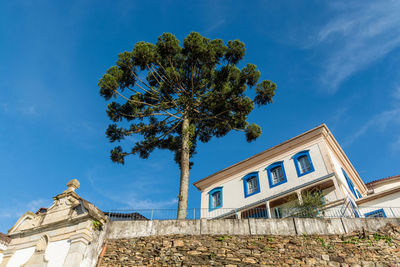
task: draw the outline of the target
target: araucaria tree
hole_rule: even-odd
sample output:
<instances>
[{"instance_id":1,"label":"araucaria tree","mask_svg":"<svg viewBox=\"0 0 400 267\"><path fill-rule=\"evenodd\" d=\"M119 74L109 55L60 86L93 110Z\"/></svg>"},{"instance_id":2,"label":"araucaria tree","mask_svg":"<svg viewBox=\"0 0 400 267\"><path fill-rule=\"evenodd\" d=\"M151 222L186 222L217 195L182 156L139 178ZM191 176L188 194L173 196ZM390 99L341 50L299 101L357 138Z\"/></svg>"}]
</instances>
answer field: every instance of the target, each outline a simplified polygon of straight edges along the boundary
<instances>
[{"instance_id":1,"label":"araucaria tree","mask_svg":"<svg viewBox=\"0 0 400 267\"><path fill-rule=\"evenodd\" d=\"M148 158L151 152L157 148L171 150L175 155L175 161L179 164L181 173L177 219L186 219L188 194L190 159L195 153L198 141L207 142L214 136L221 137L233 130L245 132L246 137L249 142L260 136L261 128L257 125L247 123L248 116L256 104L262 106L272 102L276 87L273 82L266 80L259 82L260 73L255 65L249 63L240 69L236 66L245 56L245 44L238 40L229 41L226 45L221 39L210 40L193 31L184 39L182 47L174 34L165 33L160 36L156 44L141 42L136 43L132 51L119 54L116 65L109 68L99 82L100 93L107 101L114 97L119 100L108 103L106 113L113 122L105 132L111 142L120 141L128 136L137 135L141 136L128 152L117 146L110 152L112 161L123 164L125 156L137 154L142 158ZM255 96L253 100L246 95L246 90L250 87L255 87Z\"/></svg>"}]
</instances>

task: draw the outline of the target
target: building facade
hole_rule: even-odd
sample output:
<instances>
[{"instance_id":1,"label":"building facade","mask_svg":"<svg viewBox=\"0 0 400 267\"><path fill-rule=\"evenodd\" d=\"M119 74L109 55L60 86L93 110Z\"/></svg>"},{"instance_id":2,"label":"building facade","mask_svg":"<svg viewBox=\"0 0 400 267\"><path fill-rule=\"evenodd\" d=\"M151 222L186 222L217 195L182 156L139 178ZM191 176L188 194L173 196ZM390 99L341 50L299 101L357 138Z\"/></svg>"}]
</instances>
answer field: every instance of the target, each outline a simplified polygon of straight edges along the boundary
<instances>
[{"instance_id":1,"label":"building facade","mask_svg":"<svg viewBox=\"0 0 400 267\"><path fill-rule=\"evenodd\" d=\"M75 193L75 189L79 188L80 184L75 178L67 184L68 188L63 192L53 197L54 201L53 205L47 209L43 208L35 213L29 211L24 214L8 232L7 239L2 239L8 241L7 246L4 250L0 263L0 267L18 267L22 266L27 267L56 267L69 266L91 267L96 265L97 257L101 251L105 232L98 229L102 226L106 227L108 219L100 210L91 203L83 199Z\"/></svg>"},{"instance_id":2,"label":"building facade","mask_svg":"<svg viewBox=\"0 0 400 267\"><path fill-rule=\"evenodd\" d=\"M206 218L243 218L256 217L279 218L290 216L296 211L293 207L294 202L301 203L304 192L322 192L324 208L316 211L326 216L338 217L343 216L352 217L361 217L373 211L369 205L381 206L386 203L391 207L400 207L400 191L386 193L387 202L382 202L380 191L392 186L385 183L374 183L381 186L373 191L364 183L344 152L326 125L324 124L278 145L253 156L194 183L201 192L201 217ZM400 190L400 178L398 184ZM395 179L390 180L392 184Z\"/></svg>"}]
</instances>

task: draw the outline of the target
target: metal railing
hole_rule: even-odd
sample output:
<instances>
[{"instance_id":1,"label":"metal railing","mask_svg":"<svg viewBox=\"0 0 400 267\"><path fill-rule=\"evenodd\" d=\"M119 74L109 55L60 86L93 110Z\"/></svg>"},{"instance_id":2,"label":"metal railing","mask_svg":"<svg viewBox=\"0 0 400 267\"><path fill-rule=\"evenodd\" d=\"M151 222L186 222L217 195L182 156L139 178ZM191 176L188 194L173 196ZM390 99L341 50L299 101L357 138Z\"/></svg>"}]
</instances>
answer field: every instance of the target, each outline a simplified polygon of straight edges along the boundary
<instances>
[{"instance_id":1,"label":"metal railing","mask_svg":"<svg viewBox=\"0 0 400 267\"><path fill-rule=\"evenodd\" d=\"M356 218L377 217L400 218L400 207L354 207L347 205L342 205L333 207L305 207L297 208L279 207L267 209L265 208L251 208L244 210L233 208L220 208L213 210L196 208L188 209L186 219L190 220L199 219L231 219L262 218L275 218L275 219L291 217L306 218ZM175 220L177 217L177 209L138 209L136 210L130 209L128 210L112 210L104 213L109 217L111 221L154 220Z\"/></svg>"}]
</instances>

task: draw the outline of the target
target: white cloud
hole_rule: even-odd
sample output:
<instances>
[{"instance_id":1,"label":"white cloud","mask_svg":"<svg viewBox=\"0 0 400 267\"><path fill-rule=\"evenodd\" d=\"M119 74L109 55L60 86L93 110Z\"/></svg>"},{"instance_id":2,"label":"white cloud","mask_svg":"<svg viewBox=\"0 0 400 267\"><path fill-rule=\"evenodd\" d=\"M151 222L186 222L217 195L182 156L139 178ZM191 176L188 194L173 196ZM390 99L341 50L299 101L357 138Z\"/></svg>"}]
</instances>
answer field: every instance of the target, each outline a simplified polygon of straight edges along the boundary
<instances>
[{"instance_id":1,"label":"white cloud","mask_svg":"<svg viewBox=\"0 0 400 267\"><path fill-rule=\"evenodd\" d=\"M395 142L392 143L391 148L395 151L400 151L400 137L399 135Z\"/></svg>"},{"instance_id":2,"label":"white cloud","mask_svg":"<svg viewBox=\"0 0 400 267\"><path fill-rule=\"evenodd\" d=\"M321 80L331 92L335 92L340 84L352 75L380 59L396 48L400 46L400 1L394 0L376 1L364 3L360 5L349 4L343 5L333 5L333 11L339 11L339 14L333 18L319 30L313 42L307 45L307 47L314 48L318 47L324 49L328 55L323 60L324 64L324 68L321 76Z\"/></svg>"},{"instance_id":3,"label":"white cloud","mask_svg":"<svg viewBox=\"0 0 400 267\"><path fill-rule=\"evenodd\" d=\"M44 199L38 199L28 202L20 202L14 203L11 201L9 202L14 204L12 204L12 208L11 209L9 205L0 209L0 218L18 219L21 216L28 211L36 212L39 208L43 207L47 207L47 208L51 205L51 201Z\"/></svg>"},{"instance_id":4,"label":"white cloud","mask_svg":"<svg viewBox=\"0 0 400 267\"><path fill-rule=\"evenodd\" d=\"M20 108L20 112L24 115L31 116L35 116L39 114L35 105L31 105L29 106L25 106Z\"/></svg>"},{"instance_id":5,"label":"white cloud","mask_svg":"<svg viewBox=\"0 0 400 267\"><path fill-rule=\"evenodd\" d=\"M392 95L395 99L400 100L400 86L398 86L400 85L396 86L394 91Z\"/></svg>"},{"instance_id":6,"label":"white cloud","mask_svg":"<svg viewBox=\"0 0 400 267\"><path fill-rule=\"evenodd\" d=\"M212 25L211 25L204 30L204 34L208 35L213 33L225 24L226 24L226 20L223 18L221 19L220 19L216 21L212 21Z\"/></svg>"},{"instance_id":7,"label":"white cloud","mask_svg":"<svg viewBox=\"0 0 400 267\"><path fill-rule=\"evenodd\" d=\"M128 188L135 188L135 191L124 192L122 191L117 193L103 190L97 185L92 177L93 173L93 170L88 173L88 179L95 191L103 197L108 199L112 201L124 205L121 207L116 207L123 209L157 209L170 208L178 203L177 198L173 198L157 200L152 200L158 195L163 193L163 191L155 188L160 187L155 185L154 180L150 179L139 179L139 182L134 182ZM148 192L152 197L150 198L139 192Z\"/></svg>"},{"instance_id":8,"label":"white cloud","mask_svg":"<svg viewBox=\"0 0 400 267\"><path fill-rule=\"evenodd\" d=\"M345 140L344 145L348 145L352 143L358 138L366 133L367 131L372 130L384 131L390 123L400 124L400 108L393 108L395 109L385 111L378 114L373 117L365 123L364 124L360 129L351 135Z\"/></svg>"},{"instance_id":9,"label":"white cloud","mask_svg":"<svg viewBox=\"0 0 400 267\"><path fill-rule=\"evenodd\" d=\"M177 199L170 199L159 201L155 201L148 199L138 199L136 195L131 194L127 200L123 201L123 203L128 205L130 207L128 208L141 209L160 209L173 206L174 205L178 203Z\"/></svg>"}]
</instances>

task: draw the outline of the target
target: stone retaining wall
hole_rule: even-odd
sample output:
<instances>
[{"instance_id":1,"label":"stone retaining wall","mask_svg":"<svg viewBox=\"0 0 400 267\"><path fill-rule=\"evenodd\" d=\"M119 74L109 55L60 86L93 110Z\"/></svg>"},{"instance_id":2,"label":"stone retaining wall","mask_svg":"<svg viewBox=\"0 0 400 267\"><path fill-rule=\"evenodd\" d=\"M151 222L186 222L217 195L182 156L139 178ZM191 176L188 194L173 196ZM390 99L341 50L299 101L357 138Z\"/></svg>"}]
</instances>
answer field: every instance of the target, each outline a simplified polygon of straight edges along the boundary
<instances>
[{"instance_id":1,"label":"stone retaining wall","mask_svg":"<svg viewBox=\"0 0 400 267\"><path fill-rule=\"evenodd\" d=\"M226 266L232 267L239 266L308 266L365 267L400 266L400 227L389 224L374 233L363 230L342 235L310 235L306 234L286 236L282 235L195 235L170 235L129 238L108 240L104 254L99 263L99 267L124 266ZM232 222L231 227L245 231L246 227L242 224L236 224ZM299 228L306 230L309 222L302 220ZM320 230L326 231L322 222L320 222ZM375 227L370 220L370 227ZM251 225L248 229L254 229Z\"/></svg>"}]
</instances>

